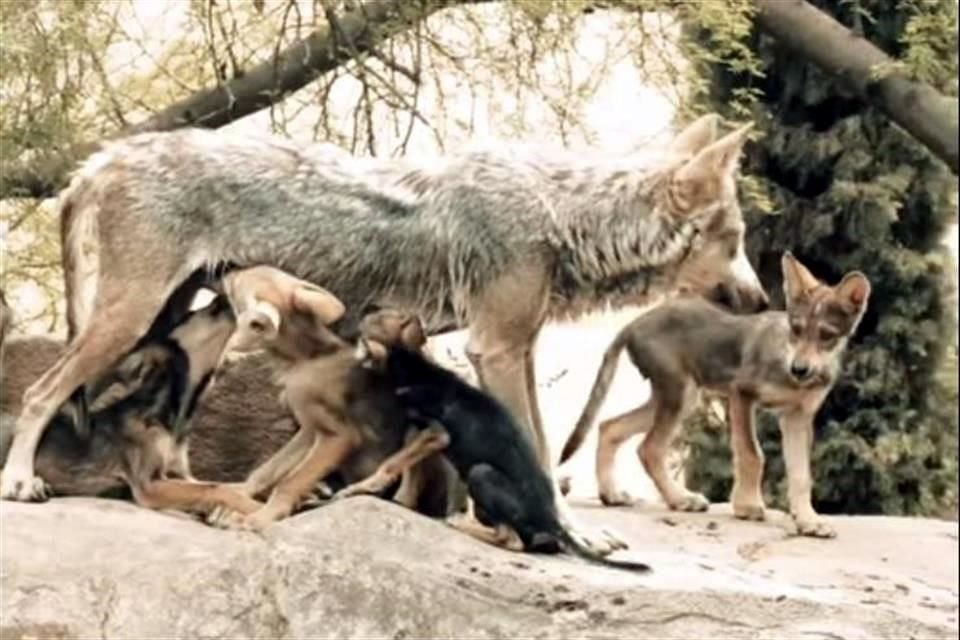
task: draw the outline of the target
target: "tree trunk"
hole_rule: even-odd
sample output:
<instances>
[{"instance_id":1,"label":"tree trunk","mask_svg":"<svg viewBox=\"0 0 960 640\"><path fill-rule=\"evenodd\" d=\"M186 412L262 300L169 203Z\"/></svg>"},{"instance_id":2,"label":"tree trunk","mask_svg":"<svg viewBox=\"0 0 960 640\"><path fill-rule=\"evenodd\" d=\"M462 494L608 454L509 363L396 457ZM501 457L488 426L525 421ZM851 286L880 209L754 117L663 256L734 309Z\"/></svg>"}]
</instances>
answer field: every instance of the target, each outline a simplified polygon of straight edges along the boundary
<instances>
[{"instance_id":1,"label":"tree trunk","mask_svg":"<svg viewBox=\"0 0 960 640\"><path fill-rule=\"evenodd\" d=\"M756 0L758 11L756 18L757 24L784 46L828 72L844 79L852 89L912 135L949 166L955 175L960 171L960 159L958 155L958 100L943 95L930 86L910 80L893 66L895 61L867 40L855 34L825 13L803 0Z\"/></svg>"},{"instance_id":2,"label":"tree trunk","mask_svg":"<svg viewBox=\"0 0 960 640\"><path fill-rule=\"evenodd\" d=\"M343 13L331 24L312 33L272 58L219 86L203 89L164 109L143 122L114 133L108 139L136 133L173 130L187 126L217 128L279 102L323 74L332 71L358 54L368 53L381 42L415 25L440 9L457 5L477 3L484 0L369 0L357 9ZM95 151L101 145L99 141L83 143L63 153L43 154L44 158L17 166L7 160L0 171L0 199L15 197L45 198L53 196L65 183L70 169L77 160Z\"/></svg>"}]
</instances>

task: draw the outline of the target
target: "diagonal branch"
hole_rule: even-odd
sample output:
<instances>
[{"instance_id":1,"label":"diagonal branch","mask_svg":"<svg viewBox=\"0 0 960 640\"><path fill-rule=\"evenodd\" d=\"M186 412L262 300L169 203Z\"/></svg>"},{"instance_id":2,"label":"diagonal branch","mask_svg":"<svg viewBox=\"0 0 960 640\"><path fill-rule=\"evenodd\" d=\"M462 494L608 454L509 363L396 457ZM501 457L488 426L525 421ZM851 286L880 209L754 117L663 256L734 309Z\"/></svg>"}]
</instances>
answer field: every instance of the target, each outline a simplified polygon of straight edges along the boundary
<instances>
[{"instance_id":1,"label":"diagonal branch","mask_svg":"<svg viewBox=\"0 0 960 640\"><path fill-rule=\"evenodd\" d=\"M784 46L828 72L841 78L863 98L916 138L947 164L956 175L960 169L960 157L958 153L958 100L942 94L927 84L916 82L897 70L895 61L867 40L854 33L825 13L803 0L756 0L758 11L756 18L757 24Z\"/></svg>"}]
</instances>

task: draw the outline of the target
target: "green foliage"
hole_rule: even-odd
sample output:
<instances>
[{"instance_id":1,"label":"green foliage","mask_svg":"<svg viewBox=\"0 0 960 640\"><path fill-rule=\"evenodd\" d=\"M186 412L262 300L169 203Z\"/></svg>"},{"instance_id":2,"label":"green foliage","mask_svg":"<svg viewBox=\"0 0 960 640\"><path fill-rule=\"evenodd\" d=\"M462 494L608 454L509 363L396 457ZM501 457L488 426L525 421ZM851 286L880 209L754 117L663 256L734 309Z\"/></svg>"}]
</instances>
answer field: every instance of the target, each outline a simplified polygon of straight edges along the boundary
<instances>
[{"instance_id":1,"label":"green foliage","mask_svg":"<svg viewBox=\"0 0 960 640\"><path fill-rule=\"evenodd\" d=\"M818 276L832 284L851 268L864 271L874 287L869 308L845 359L843 375L818 416L814 455L815 507L824 512L910 514L938 514L957 501L957 419L956 302L950 289L956 267L940 243L947 225L956 218L955 179L940 161L885 117L850 94L832 78L783 51L765 37L754 34L752 49L762 61L761 73L745 73L712 62L709 89L700 108L740 116L742 108L728 106L741 100L740 88L756 88L756 77L764 78L752 104L762 134L747 155L744 172L760 181L771 197L775 215L764 215L754 203L747 202L750 221L749 249L763 281L777 303L782 304L779 259L784 250L790 249ZM956 3L952 0L893 2L865 1L844 3L820 2L816 4L887 51L895 53L911 73L945 91L956 92ZM731 483L727 444L718 440L700 416L691 438L690 483L717 501L727 499ZM778 429L768 415L759 426L767 463L765 490L771 503L783 507L785 490ZM712 37L702 23L689 33L701 43Z\"/></svg>"}]
</instances>

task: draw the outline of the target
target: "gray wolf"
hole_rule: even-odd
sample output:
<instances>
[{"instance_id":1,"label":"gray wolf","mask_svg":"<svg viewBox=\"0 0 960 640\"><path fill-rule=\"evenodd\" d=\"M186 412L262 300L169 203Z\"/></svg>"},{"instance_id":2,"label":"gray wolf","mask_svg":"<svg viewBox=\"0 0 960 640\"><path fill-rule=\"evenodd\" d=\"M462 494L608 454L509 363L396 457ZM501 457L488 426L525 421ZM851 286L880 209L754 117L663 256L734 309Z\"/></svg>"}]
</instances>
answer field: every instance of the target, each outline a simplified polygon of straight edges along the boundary
<instances>
[{"instance_id":1,"label":"gray wolf","mask_svg":"<svg viewBox=\"0 0 960 640\"><path fill-rule=\"evenodd\" d=\"M267 503L258 511L240 518L227 510L211 516L211 524L258 530L291 514L320 481L336 473L347 483L371 474L383 460L402 447L407 429L406 417L383 375L363 366L355 356L354 347L327 328L344 311L338 300L327 292L270 267L262 266L226 274L223 287L247 309L238 315L237 329L226 347L228 353L241 354L266 350L275 361L275 372L283 386L282 402L287 405L300 429L290 441L235 489L252 497L271 489ZM415 349L427 342L419 323L395 311L383 310L366 317L360 327L365 335L390 342L404 341ZM300 296L308 290L316 304L308 306ZM283 284L294 284L292 291L283 291ZM415 509L415 500L405 505Z\"/></svg>"},{"instance_id":2,"label":"gray wolf","mask_svg":"<svg viewBox=\"0 0 960 640\"><path fill-rule=\"evenodd\" d=\"M43 489L61 495L116 496L129 490L135 502L147 508L208 511L217 506L226 506L244 512L255 510L260 504L215 483L195 481L190 471L188 449L190 420L199 399L212 379L223 349L235 328L234 317L225 300L221 296L205 308L193 312L165 338L148 340L124 358L116 368L104 376L102 386L89 396L93 399L89 439L80 439L66 413L57 414L41 440L36 463L51 486ZM0 434L0 458L6 458L13 425L7 419Z\"/></svg>"},{"instance_id":3,"label":"gray wolf","mask_svg":"<svg viewBox=\"0 0 960 640\"><path fill-rule=\"evenodd\" d=\"M527 550L555 545L595 563L637 571L649 571L649 566L641 563L612 561L591 550L573 537L560 523L551 477L540 466L532 442L507 409L489 394L468 384L455 373L429 361L422 353L397 345L383 345L361 337L365 358L386 373L410 416L433 424L423 432L434 445L415 444L410 448L429 454L441 451L467 484L475 517L454 517L449 521L453 526L486 542L515 550ZM342 493L349 495L354 493L349 485ZM417 458L413 454L406 462L414 462Z\"/></svg>"},{"instance_id":4,"label":"gray wolf","mask_svg":"<svg viewBox=\"0 0 960 640\"><path fill-rule=\"evenodd\" d=\"M789 507L801 535L833 537L833 529L816 515L811 500L810 452L813 436L813 419L837 379L847 341L853 335L865 311L870 293L870 281L859 271L848 272L835 287L820 282L789 251L781 257L786 309L741 317L727 313L701 298L673 299L640 316L621 331L609 347L584 410L563 450L561 462L568 460L582 444L608 391L621 352L626 349L633 365L651 382L651 396L645 405L602 423L597 454L597 476L601 500L608 505L629 503L630 498L616 488L613 479L613 460L619 446L634 434L647 434L638 450L639 459L672 510L705 511L709 503L705 497L677 485L667 472L664 456L682 422L696 405L700 390L727 397L736 478L731 497L734 513L739 518L764 519L764 506L761 488L763 457L756 439L753 416L756 405L778 412L789 487Z\"/></svg>"},{"instance_id":5,"label":"gray wolf","mask_svg":"<svg viewBox=\"0 0 960 640\"><path fill-rule=\"evenodd\" d=\"M531 434L544 469L550 465L535 395L533 348L543 323L614 305L630 304L681 289L718 297L737 309L752 310L767 301L743 250L744 225L736 194L737 160L750 125L717 139L717 116L704 116L679 134L660 159L641 154L591 160L572 154L554 154L547 158L507 151L467 152L432 160L354 158L321 145L192 129L134 136L110 142L81 167L59 200L70 348L26 393L8 463L0 482L0 499L40 500L42 482L34 476L33 457L45 424L71 394L117 362L157 320L164 309L192 299L191 290L228 268L268 264L329 289L349 310L340 323L345 332L373 304L416 312L430 333L454 326L469 328L468 354L483 386L501 400Z\"/></svg>"}]
</instances>

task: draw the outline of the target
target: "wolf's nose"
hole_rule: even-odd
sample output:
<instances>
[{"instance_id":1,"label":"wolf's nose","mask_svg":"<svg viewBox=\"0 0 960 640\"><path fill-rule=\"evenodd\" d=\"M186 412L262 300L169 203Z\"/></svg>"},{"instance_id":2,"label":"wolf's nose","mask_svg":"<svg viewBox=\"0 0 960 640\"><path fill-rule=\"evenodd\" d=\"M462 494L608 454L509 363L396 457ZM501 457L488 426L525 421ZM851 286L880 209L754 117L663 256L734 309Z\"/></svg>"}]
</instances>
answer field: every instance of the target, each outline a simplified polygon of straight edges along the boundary
<instances>
[{"instance_id":1,"label":"wolf's nose","mask_svg":"<svg viewBox=\"0 0 960 640\"><path fill-rule=\"evenodd\" d=\"M807 363L795 361L791 364L790 371L791 375L797 380L802 381L808 378L811 373L811 369Z\"/></svg>"}]
</instances>

